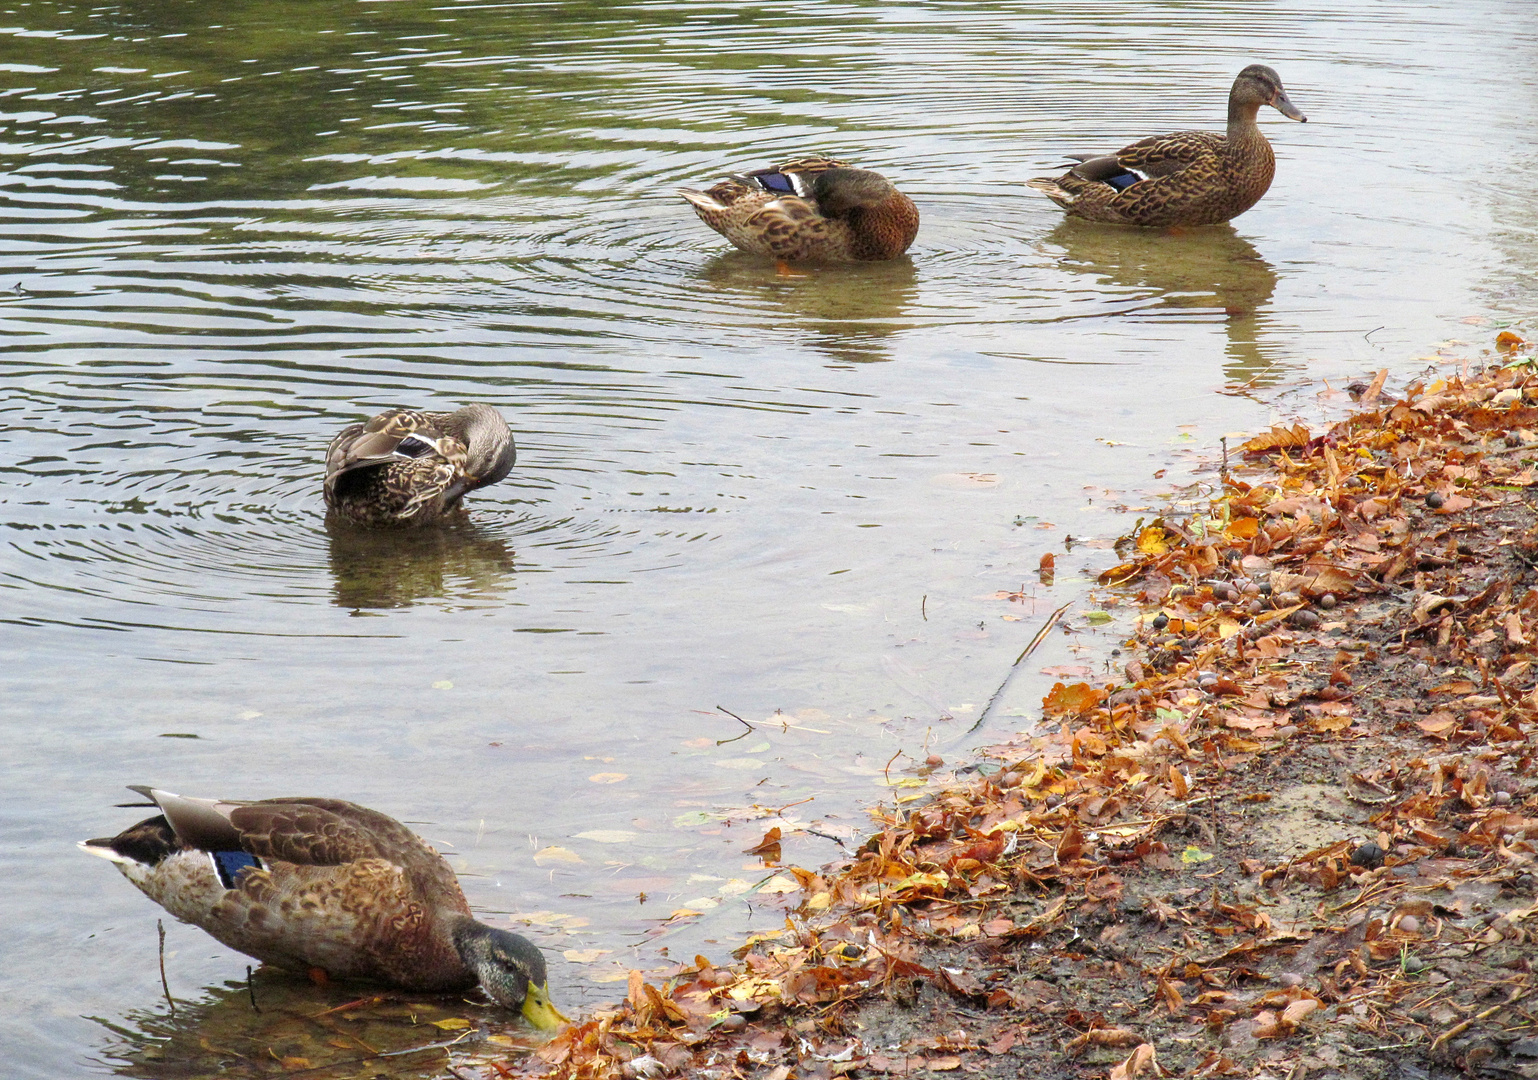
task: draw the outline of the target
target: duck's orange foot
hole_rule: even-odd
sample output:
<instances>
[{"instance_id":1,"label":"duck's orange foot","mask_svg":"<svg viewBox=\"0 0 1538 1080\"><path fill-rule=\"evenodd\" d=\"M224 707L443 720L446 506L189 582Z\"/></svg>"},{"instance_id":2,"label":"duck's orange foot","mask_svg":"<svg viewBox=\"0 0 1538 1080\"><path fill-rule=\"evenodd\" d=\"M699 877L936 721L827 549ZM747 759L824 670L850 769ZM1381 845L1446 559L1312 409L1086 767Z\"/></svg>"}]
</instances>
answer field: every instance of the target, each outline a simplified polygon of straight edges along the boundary
<instances>
[{"instance_id":1,"label":"duck's orange foot","mask_svg":"<svg viewBox=\"0 0 1538 1080\"><path fill-rule=\"evenodd\" d=\"M798 274L787 261L780 259L776 261L776 271L778 276L783 277L798 277L803 275Z\"/></svg>"},{"instance_id":2,"label":"duck's orange foot","mask_svg":"<svg viewBox=\"0 0 1538 1080\"><path fill-rule=\"evenodd\" d=\"M321 987L325 987L329 985L331 980L327 972L319 967L313 966L307 969L307 975L314 985Z\"/></svg>"}]
</instances>

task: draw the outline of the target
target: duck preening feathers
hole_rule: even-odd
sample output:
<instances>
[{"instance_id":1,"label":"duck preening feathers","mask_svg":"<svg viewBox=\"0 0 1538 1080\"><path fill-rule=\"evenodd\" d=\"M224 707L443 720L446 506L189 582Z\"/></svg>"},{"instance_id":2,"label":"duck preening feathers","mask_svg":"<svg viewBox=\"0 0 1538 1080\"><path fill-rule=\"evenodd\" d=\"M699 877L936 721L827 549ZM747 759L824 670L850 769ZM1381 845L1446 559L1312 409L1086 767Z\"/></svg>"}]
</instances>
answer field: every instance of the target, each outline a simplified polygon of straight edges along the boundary
<instances>
[{"instance_id":1,"label":"duck preening feathers","mask_svg":"<svg viewBox=\"0 0 1538 1080\"><path fill-rule=\"evenodd\" d=\"M705 223L743 251L786 261L848 262L893 259L906 251L916 236L920 217L914 204L881 175L828 158L811 157L732 176L703 191L684 188L679 191Z\"/></svg>"},{"instance_id":2,"label":"duck preening feathers","mask_svg":"<svg viewBox=\"0 0 1538 1080\"><path fill-rule=\"evenodd\" d=\"M250 802L187 798L149 787L133 786L162 811L114 836L81 842L82 849L112 861L132 883L176 918L204 929L223 944L269 964L300 971L318 969L333 978L375 980L408 990L453 991L479 986L497 1004L519 1010L535 1026L553 1029L566 1019L550 1004L544 955L525 938L474 920L453 871L442 857L400 821L353 803L329 798L278 798Z\"/></svg>"},{"instance_id":3,"label":"duck preening feathers","mask_svg":"<svg viewBox=\"0 0 1538 1080\"><path fill-rule=\"evenodd\" d=\"M1079 162L1060 177L1030 179L1027 185L1046 194L1070 215L1100 222L1149 226L1196 226L1223 223L1253 207L1268 190L1275 172L1275 156L1255 119L1261 106L1272 106L1290 119L1302 122L1307 118L1290 102L1275 70L1255 63L1240 71L1230 92L1226 134L1188 130L1141 139L1108 156L1068 155Z\"/></svg>"},{"instance_id":4,"label":"duck preening feathers","mask_svg":"<svg viewBox=\"0 0 1538 1080\"><path fill-rule=\"evenodd\" d=\"M327 451L324 496L332 515L347 524L369 527L413 526L431 524L458 510L465 493L505 479L516 460L514 436L501 416L486 404L472 404L449 414L398 409L386 411L361 424L350 425L334 438Z\"/></svg>"}]
</instances>

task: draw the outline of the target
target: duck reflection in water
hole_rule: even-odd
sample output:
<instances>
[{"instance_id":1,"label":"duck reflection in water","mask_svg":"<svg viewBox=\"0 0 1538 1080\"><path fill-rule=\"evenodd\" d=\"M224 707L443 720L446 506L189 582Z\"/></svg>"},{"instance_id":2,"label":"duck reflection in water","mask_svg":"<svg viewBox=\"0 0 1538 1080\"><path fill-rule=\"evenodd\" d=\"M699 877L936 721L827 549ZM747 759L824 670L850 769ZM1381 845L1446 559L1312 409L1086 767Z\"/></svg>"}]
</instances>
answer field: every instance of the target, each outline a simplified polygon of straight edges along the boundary
<instances>
[{"instance_id":1,"label":"duck reflection in water","mask_svg":"<svg viewBox=\"0 0 1538 1080\"><path fill-rule=\"evenodd\" d=\"M1227 340L1224 373L1232 382L1265 384L1277 378L1281 363L1276 347L1265 341L1272 321L1268 312L1279 276L1257 250L1230 226L1220 225L1189 231L1111 229L1068 218L1044 237L1044 244L1061 248L1063 269L1098 276L1104 283L1144 293L1136 302L1118 305L1124 315L1156 319L1187 314L1222 319Z\"/></svg>"},{"instance_id":2,"label":"duck reflection in water","mask_svg":"<svg viewBox=\"0 0 1538 1080\"><path fill-rule=\"evenodd\" d=\"M749 254L733 251L711 258L698 273L712 292L724 319L758 325L781 334L789 330L801 343L841 364L881 363L893 359L886 340L907 326L904 318L917 293L917 276L913 262L907 257L872 263L799 265L784 273Z\"/></svg>"},{"instance_id":3,"label":"duck reflection in water","mask_svg":"<svg viewBox=\"0 0 1538 1080\"><path fill-rule=\"evenodd\" d=\"M446 1063L478 1074L493 1060L507 1060L509 1042L534 1048L544 1037L508 1023L506 1011L452 997L385 991L378 997L359 1000L359 986L339 982L320 988L304 976L265 966L255 972L252 983L228 983L206 988L195 1001L178 997L174 1014L163 1006L135 1010L118 1020L97 1019L110 1033L98 1057L116 1075L158 1080L174 1077L250 1080L308 1069L303 1075L384 1077L390 1080L412 1080L443 1076ZM493 1028L505 1041L500 1046L462 1038L462 1032L437 1028L434 1022L456 1018ZM147 962L154 967L154 934L147 939ZM459 1035L458 1045L444 1046Z\"/></svg>"},{"instance_id":4,"label":"duck reflection in water","mask_svg":"<svg viewBox=\"0 0 1538 1080\"><path fill-rule=\"evenodd\" d=\"M495 527L478 525L462 512L458 517L427 528L383 531L366 530L331 521L327 524L334 604L348 609L383 609L407 607L428 599L464 605L497 597L512 590L515 571L514 551Z\"/></svg>"}]
</instances>

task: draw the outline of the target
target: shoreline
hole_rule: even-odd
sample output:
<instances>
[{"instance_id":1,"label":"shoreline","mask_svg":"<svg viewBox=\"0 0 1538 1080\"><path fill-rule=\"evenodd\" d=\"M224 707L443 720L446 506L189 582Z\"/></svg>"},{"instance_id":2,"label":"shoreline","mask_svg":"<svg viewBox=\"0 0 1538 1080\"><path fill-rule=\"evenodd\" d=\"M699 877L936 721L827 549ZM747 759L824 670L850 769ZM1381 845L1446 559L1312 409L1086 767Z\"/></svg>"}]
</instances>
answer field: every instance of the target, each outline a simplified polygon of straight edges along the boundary
<instances>
[{"instance_id":1,"label":"shoreline","mask_svg":"<svg viewBox=\"0 0 1538 1080\"><path fill-rule=\"evenodd\" d=\"M1353 389L1356 409L1324 431L1280 426L1229 453L1218 490L1204 509L1143 525L1117 545L1124 562L1100 578L1106 606L1138 611L1115 683L1054 686L1036 734L978 751L979 762L947 788L877 813L878 830L854 857L813 872L764 860L799 883L782 931L750 938L731 965L699 959L651 982L633 971L626 997L501 1070L565 1077L904 1075L961 1071L1034 1078L1239 1075L1393 1077L1408 1060L1426 1077L1538 1068L1525 946L1538 927L1538 804L1528 733L1538 722L1538 602L1532 485L1538 485L1538 378L1524 341L1503 333L1493 366L1384 394L1384 377Z\"/></svg>"}]
</instances>

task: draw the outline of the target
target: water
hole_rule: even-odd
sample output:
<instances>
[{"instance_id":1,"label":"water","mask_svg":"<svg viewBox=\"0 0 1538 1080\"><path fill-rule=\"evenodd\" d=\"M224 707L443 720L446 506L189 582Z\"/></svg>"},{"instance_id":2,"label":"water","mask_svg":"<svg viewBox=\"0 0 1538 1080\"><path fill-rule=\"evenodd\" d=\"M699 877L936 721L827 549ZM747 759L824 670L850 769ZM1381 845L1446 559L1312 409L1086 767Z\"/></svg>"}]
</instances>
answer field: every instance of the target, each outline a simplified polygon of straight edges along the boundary
<instances>
[{"instance_id":1,"label":"water","mask_svg":"<svg viewBox=\"0 0 1538 1080\"><path fill-rule=\"evenodd\" d=\"M1105 546L1227 432L1264 426L1276 400L1313 412L1315 388L1481 346L1534 310L1534 27L1526 0L1458 4L1064 3L1054 5L263 3L0 4L0 442L0 666L8 783L0 799L2 1039L13 1076L172 1072L218 1014L221 1038L253 1021L224 983L244 977L244 960L186 926L168 926L168 974L181 1020L165 1017L155 959L155 907L72 843L136 821L121 785L147 781L195 795L345 795L409 820L452 855L473 905L543 945L566 1012L619 996L624 968L700 951L720 960L745 931L778 922L745 849L776 821L851 840L892 779L933 750L951 760L1026 724L1056 673L1095 669L1109 644L1085 623L1087 575L1114 558ZM1220 125L1232 74L1255 59L1275 65L1309 124L1261 117L1280 159L1271 194L1232 226L1172 236L1071 224L1021 181L1151 132ZM448 408L477 399L501 409L519 435L519 464L509 481L474 496L468 527L378 543L327 535L320 516L320 458L333 431L390 404ZM729 249L671 192L738 168L820 150L884 172L917 201L925 220L909 260L786 275ZM1042 616L1066 602L1071 613L975 734L967 732ZM836 841L800 833L785 855L811 865L836 855ZM1058 553L1055 585L1035 579L1044 552Z\"/></svg>"}]
</instances>

